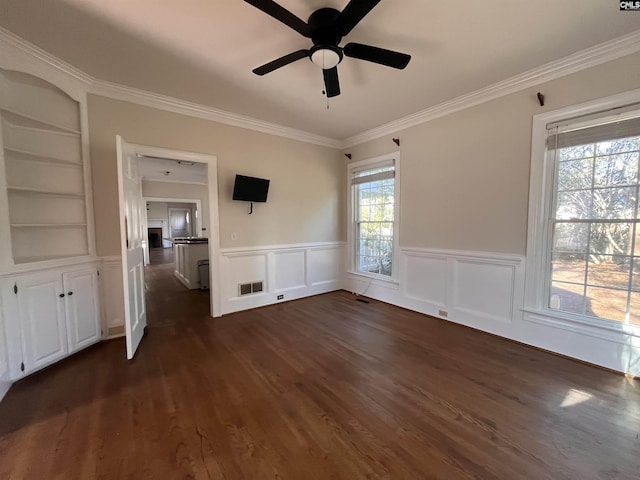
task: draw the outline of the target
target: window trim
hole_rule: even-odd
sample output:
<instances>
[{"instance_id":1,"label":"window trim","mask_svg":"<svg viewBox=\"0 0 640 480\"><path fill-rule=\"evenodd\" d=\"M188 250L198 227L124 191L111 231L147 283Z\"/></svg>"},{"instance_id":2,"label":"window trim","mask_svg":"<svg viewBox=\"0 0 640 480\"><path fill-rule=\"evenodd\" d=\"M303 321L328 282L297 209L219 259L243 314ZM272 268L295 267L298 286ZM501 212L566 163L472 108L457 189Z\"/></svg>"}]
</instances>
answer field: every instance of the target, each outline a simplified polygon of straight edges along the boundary
<instances>
[{"instance_id":1,"label":"window trim","mask_svg":"<svg viewBox=\"0 0 640 480\"><path fill-rule=\"evenodd\" d=\"M399 230L400 222L400 151L392 152L391 153L347 164L347 203L348 215L347 219L348 223L347 228L347 248L348 274L360 276L387 283L398 284L399 272L399 251L400 247L399 238L400 234ZM355 250L356 246L355 242L357 217L355 195L355 190L352 184L352 177L354 173L360 170L366 170L370 168L375 168L376 164L379 164L390 161L394 161L394 219L393 224L394 228L393 243L392 266L392 272L391 276L359 271L356 268L356 255Z\"/></svg>"},{"instance_id":2,"label":"window trim","mask_svg":"<svg viewBox=\"0 0 640 480\"><path fill-rule=\"evenodd\" d=\"M591 334L598 331L606 330L640 337L640 326L553 310L545 306L546 293L550 280L547 273L549 248L552 233L548 221L550 210L553 206L554 172L553 165L546 154L547 124L570 120L577 117L601 113L606 116L608 110L619 108L640 102L640 89L631 91L533 116L532 136L526 261L524 307L524 320L556 326L560 324Z\"/></svg>"}]
</instances>

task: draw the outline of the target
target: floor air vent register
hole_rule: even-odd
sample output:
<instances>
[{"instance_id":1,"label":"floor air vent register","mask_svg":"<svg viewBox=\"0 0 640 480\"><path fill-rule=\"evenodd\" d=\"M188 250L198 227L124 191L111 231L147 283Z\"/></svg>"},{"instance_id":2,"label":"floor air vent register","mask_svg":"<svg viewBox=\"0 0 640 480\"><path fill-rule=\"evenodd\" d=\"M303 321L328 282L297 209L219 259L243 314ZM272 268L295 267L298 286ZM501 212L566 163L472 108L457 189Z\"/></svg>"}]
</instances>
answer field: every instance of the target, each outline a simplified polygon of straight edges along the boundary
<instances>
[{"instance_id":1,"label":"floor air vent register","mask_svg":"<svg viewBox=\"0 0 640 480\"><path fill-rule=\"evenodd\" d=\"M239 296L244 296L263 292L263 281L258 281L256 282L244 283L238 285Z\"/></svg>"}]
</instances>

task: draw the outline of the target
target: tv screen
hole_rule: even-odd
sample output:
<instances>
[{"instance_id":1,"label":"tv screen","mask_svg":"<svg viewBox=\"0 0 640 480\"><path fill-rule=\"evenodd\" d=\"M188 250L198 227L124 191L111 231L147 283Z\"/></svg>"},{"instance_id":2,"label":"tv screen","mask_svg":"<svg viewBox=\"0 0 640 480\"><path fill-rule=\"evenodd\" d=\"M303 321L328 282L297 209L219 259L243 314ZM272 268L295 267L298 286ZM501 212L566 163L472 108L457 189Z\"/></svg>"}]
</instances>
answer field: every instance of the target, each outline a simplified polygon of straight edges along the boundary
<instances>
[{"instance_id":1,"label":"tv screen","mask_svg":"<svg viewBox=\"0 0 640 480\"><path fill-rule=\"evenodd\" d=\"M270 180L240 175L236 175L233 194L233 200L247 201L252 202L266 202Z\"/></svg>"}]
</instances>

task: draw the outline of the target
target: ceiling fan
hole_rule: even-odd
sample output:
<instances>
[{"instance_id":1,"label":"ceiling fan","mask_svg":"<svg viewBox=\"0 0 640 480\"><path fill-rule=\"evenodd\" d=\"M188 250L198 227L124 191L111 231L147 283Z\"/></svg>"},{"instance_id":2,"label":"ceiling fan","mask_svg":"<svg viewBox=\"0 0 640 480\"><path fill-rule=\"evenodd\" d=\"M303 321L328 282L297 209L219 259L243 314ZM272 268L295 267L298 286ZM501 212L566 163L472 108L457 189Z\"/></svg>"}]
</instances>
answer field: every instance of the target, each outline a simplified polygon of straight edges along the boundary
<instances>
[{"instance_id":1,"label":"ceiling fan","mask_svg":"<svg viewBox=\"0 0 640 480\"><path fill-rule=\"evenodd\" d=\"M345 56L368 61L403 70L411 59L410 55L359 43L349 43L342 47L338 46L344 36L348 35L353 29L381 0L351 0L341 12L332 8L322 8L314 11L306 22L272 0L244 0L250 4L296 31L313 42L311 49L302 49L288 54L254 69L254 73L261 76L306 57L323 70L326 97L334 97L340 94L340 89L337 66Z\"/></svg>"}]
</instances>

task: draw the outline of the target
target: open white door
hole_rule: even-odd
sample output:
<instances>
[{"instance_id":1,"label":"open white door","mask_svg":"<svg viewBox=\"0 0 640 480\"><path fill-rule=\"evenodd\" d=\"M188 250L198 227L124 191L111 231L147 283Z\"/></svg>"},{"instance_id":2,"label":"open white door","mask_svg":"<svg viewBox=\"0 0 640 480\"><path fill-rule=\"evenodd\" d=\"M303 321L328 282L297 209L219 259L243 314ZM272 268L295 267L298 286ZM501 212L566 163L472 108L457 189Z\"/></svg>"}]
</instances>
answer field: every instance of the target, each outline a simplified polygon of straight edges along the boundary
<instances>
[{"instance_id":1,"label":"open white door","mask_svg":"<svg viewBox=\"0 0 640 480\"><path fill-rule=\"evenodd\" d=\"M117 146L117 156L119 199L122 262L123 266L123 282L125 309L125 323L127 358L132 359L142 339L146 325L146 313L144 283L144 267L142 241L144 237L142 233L144 204L142 200L141 185L138 176L136 156L131 147L118 134L116 138Z\"/></svg>"}]
</instances>

